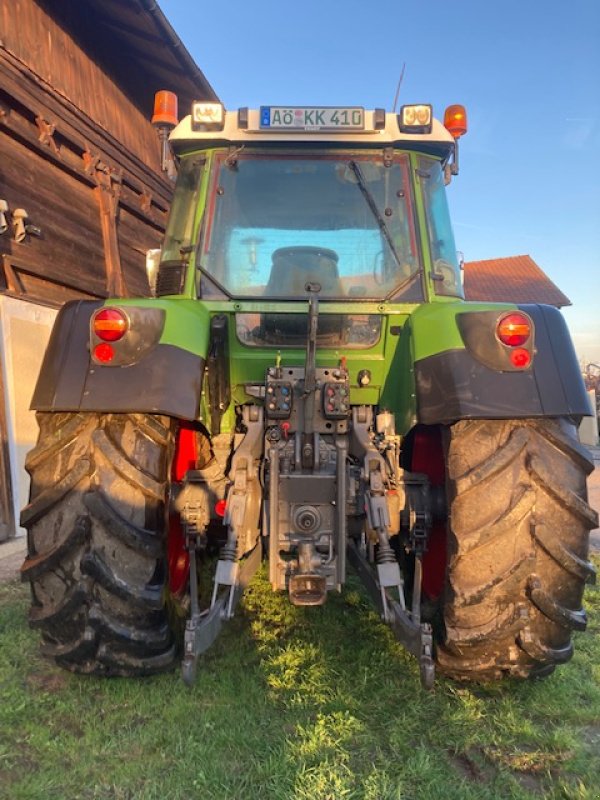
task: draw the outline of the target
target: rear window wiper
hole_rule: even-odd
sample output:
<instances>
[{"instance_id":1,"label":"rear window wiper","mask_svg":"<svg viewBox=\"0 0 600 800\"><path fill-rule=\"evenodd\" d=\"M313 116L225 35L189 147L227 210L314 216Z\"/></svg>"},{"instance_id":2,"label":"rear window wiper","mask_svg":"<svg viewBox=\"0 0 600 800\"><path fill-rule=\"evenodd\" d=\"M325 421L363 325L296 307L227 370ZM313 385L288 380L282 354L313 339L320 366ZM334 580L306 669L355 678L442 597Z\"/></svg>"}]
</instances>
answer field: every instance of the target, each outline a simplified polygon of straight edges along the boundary
<instances>
[{"instance_id":1,"label":"rear window wiper","mask_svg":"<svg viewBox=\"0 0 600 800\"><path fill-rule=\"evenodd\" d=\"M349 165L356 177L358 186L364 197L372 213L378 224L381 231L387 242L399 269L402 270L402 263L394 244L388 228L378 208L374 198L367 186L362 172L357 162L353 160L349 160Z\"/></svg>"}]
</instances>

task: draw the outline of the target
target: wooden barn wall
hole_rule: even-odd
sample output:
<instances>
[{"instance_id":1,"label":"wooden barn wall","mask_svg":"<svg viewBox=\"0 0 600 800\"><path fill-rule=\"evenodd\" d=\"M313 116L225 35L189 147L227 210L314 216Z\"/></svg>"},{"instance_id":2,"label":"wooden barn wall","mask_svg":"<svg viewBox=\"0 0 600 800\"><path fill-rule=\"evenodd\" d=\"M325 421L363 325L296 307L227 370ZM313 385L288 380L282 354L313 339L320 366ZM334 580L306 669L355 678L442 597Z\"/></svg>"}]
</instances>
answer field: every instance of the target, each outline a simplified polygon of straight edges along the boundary
<instances>
[{"instance_id":1,"label":"wooden barn wall","mask_svg":"<svg viewBox=\"0 0 600 800\"><path fill-rule=\"evenodd\" d=\"M160 151L156 132L146 120L137 125L132 104L88 58L90 74L119 100L121 106L114 114L117 130L108 132L55 87L40 79L38 72L19 58L0 37L0 198L9 205L9 229L0 235L0 292L56 306L74 297L136 296L149 294L145 268L145 251L161 244L173 187L162 172L148 166ZM30 20L34 32L16 34L13 22L7 30L16 42L29 49L29 62L43 65L49 42L60 36L33 0L19 0L19 9L30 14L20 21ZM12 228L12 211L25 208L32 231L22 243L15 240ZM133 152L119 136L119 126L129 115L133 121L130 129L140 131ZM0 19L3 25L13 17L7 14L5 0L0 0ZM43 20L50 30L46 40L36 26ZM86 63L83 52L75 49L78 68Z\"/></svg>"},{"instance_id":2,"label":"wooden barn wall","mask_svg":"<svg viewBox=\"0 0 600 800\"><path fill-rule=\"evenodd\" d=\"M3 137L0 164L0 195L9 198L11 209L22 208L27 211L30 222L40 230L40 236L31 235L22 243L16 242L9 232L0 239L0 251L8 265L9 277L14 273L16 284L8 287L14 293L21 293L34 299L44 299L43 283L47 282L47 299L55 303L78 295L107 296L108 291L104 250L97 193L100 189L93 183L84 181L70 170L54 168L40 153L33 152L27 145L8 137ZM162 235L162 225L150 225L143 218L143 213L135 214L135 201L128 204L119 203L114 226L118 236L120 263L127 295L148 295L148 287L145 274L145 252L149 247L159 247Z\"/></svg>"},{"instance_id":3,"label":"wooden barn wall","mask_svg":"<svg viewBox=\"0 0 600 800\"><path fill-rule=\"evenodd\" d=\"M4 47L58 93L65 97L99 126L116 138L129 151L154 170L160 170L159 155L156 146L156 134L149 121L153 108L139 110L124 93L109 73L118 65L125 76L127 70L136 70L136 64L123 53L118 41L107 40L104 45L102 66L96 63L97 55L80 46L79 41L89 42L92 47L99 37L94 35L95 26L102 32L92 12L84 14L80 10L69 14L72 4L68 0L40 5L32 0L0 0L0 39ZM71 31L63 29L53 17L52 6L69 21Z\"/></svg>"}]
</instances>

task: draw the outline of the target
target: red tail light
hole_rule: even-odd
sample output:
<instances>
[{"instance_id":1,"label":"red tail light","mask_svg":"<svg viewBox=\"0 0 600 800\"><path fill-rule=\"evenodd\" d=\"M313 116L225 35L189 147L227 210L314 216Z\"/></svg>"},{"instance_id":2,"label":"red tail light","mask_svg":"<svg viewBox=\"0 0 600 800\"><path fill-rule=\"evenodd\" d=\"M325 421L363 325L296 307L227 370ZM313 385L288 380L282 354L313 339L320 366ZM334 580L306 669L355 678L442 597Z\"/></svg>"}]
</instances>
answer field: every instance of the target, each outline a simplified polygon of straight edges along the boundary
<instances>
[{"instance_id":1,"label":"red tail light","mask_svg":"<svg viewBox=\"0 0 600 800\"><path fill-rule=\"evenodd\" d=\"M497 327L497 335L500 341L504 344L511 347L519 347L526 343L531 336L532 328L531 320L525 315L521 313L510 313L499 320Z\"/></svg>"},{"instance_id":2,"label":"red tail light","mask_svg":"<svg viewBox=\"0 0 600 800\"><path fill-rule=\"evenodd\" d=\"M113 347L109 344L105 343L100 344L96 345L93 351L94 358L98 361L104 363L108 363L113 359L114 355L114 351Z\"/></svg>"},{"instance_id":3,"label":"red tail light","mask_svg":"<svg viewBox=\"0 0 600 800\"><path fill-rule=\"evenodd\" d=\"M92 322L92 329L94 334L103 341L110 342L114 342L120 340L125 334L130 326L127 318L123 312L113 308L104 308L96 313Z\"/></svg>"},{"instance_id":4,"label":"red tail light","mask_svg":"<svg viewBox=\"0 0 600 800\"><path fill-rule=\"evenodd\" d=\"M224 517L226 512L226 500L222 499L216 502L214 508L216 514L220 517Z\"/></svg>"},{"instance_id":5,"label":"red tail light","mask_svg":"<svg viewBox=\"0 0 600 800\"><path fill-rule=\"evenodd\" d=\"M514 367L521 369L525 369L530 365L531 361L531 355L529 351L523 348L517 348L510 352L510 360Z\"/></svg>"}]
</instances>

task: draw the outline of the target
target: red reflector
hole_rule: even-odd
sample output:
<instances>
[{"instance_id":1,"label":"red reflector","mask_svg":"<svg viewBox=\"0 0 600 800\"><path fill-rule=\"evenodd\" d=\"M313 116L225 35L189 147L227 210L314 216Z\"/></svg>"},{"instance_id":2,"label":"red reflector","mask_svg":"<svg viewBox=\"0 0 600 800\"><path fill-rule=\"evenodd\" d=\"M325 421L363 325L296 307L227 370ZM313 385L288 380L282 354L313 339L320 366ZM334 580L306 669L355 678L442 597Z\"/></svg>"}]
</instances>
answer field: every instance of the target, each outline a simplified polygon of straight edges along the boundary
<instances>
[{"instance_id":1,"label":"red reflector","mask_svg":"<svg viewBox=\"0 0 600 800\"><path fill-rule=\"evenodd\" d=\"M530 319L522 313L512 313L500 319L497 328L497 335L501 342L509 346L522 346L530 337L532 328Z\"/></svg>"},{"instance_id":2,"label":"red reflector","mask_svg":"<svg viewBox=\"0 0 600 800\"><path fill-rule=\"evenodd\" d=\"M524 368L528 367L531 362L531 356L528 350L522 348L518 348L510 353L510 359L513 365L518 368Z\"/></svg>"},{"instance_id":3,"label":"red reflector","mask_svg":"<svg viewBox=\"0 0 600 800\"><path fill-rule=\"evenodd\" d=\"M114 350L111 345L106 343L96 345L94 349L93 354L95 359L103 363L109 362L113 359L114 355Z\"/></svg>"},{"instance_id":4,"label":"red reflector","mask_svg":"<svg viewBox=\"0 0 600 800\"><path fill-rule=\"evenodd\" d=\"M226 510L226 500L223 499L216 502L214 508L216 514L220 517L224 517Z\"/></svg>"},{"instance_id":5,"label":"red reflector","mask_svg":"<svg viewBox=\"0 0 600 800\"><path fill-rule=\"evenodd\" d=\"M128 321L125 315L119 310L110 308L104 308L95 314L92 323L92 329L96 336L104 341L112 342L117 341L123 337L128 329Z\"/></svg>"}]
</instances>

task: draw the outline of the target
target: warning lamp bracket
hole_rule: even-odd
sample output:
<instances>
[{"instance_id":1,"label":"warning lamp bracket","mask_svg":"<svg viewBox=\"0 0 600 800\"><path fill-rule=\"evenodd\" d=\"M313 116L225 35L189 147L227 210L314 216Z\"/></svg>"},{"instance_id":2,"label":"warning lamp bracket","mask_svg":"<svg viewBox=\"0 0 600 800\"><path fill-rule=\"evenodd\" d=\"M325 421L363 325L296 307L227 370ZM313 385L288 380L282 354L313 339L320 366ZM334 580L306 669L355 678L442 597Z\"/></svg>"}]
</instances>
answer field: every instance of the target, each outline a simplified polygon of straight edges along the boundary
<instances>
[{"instance_id":1,"label":"warning lamp bracket","mask_svg":"<svg viewBox=\"0 0 600 800\"><path fill-rule=\"evenodd\" d=\"M459 144L457 139L455 138L452 150L444 166L444 181L445 185L449 185L453 176L459 175Z\"/></svg>"}]
</instances>

